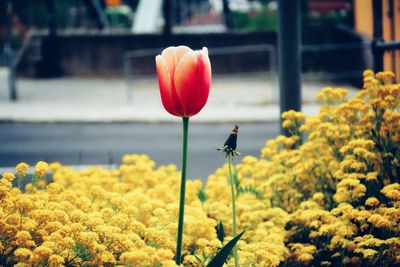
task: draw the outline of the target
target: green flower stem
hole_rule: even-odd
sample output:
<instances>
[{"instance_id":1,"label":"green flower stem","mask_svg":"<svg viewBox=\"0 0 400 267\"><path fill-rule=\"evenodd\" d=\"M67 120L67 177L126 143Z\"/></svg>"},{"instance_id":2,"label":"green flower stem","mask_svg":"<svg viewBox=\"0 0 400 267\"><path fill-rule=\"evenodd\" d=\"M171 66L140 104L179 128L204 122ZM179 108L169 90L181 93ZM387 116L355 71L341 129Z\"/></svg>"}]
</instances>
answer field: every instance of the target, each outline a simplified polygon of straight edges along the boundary
<instances>
[{"instance_id":1,"label":"green flower stem","mask_svg":"<svg viewBox=\"0 0 400 267\"><path fill-rule=\"evenodd\" d=\"M23 176L19 174L17 174L17 183L18 189L21 189L22 182L23 178Z\"/></svg>"},{"instance_id":2,"label":"green flower stem","mask_svg":"<svg viewBox=\"0 0 400 267\"><path fill-rule=\"evenodd\" d=\"M228 158L229 176L229 180L231 189L232 201L232 212L233 232L233 237L236 237L237 235L236 222L236 212L235 197L234 182L232 172L232 154L230 153L228 153L227 160ZM237 245L235 245L234 249L234 253L235 267L238 267L238 252Z\"/></svg>"},{"instance_id":3,"label":"green flower stem","mask_svg":"<svg viewBox=\"0 0 400 267\"><path fill-rule=\"evenodd\" d=\"M187 156L188 136L188 132L189 118L184 116L183 121L183 134L182 157L182 166L181 177L180 198L179 211L178 226L177 239L176 256L175 261L178 266L181 262L182 246L183 228L184 224L184 214L185 198L186 178Z\"/></svg>"}]
</instances>

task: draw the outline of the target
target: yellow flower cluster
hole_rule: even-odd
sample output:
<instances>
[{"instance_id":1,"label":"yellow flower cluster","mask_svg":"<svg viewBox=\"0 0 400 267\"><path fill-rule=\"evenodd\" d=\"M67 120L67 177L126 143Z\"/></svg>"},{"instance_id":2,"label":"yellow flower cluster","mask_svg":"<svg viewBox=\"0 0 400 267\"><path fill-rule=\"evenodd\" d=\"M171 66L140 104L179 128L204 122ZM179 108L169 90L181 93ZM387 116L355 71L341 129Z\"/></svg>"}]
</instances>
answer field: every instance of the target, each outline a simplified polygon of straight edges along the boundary
<instances>
[{"instance_id":1,"label":"yellow flower cluster","mask_svg":"<svg viewBox=\"0 0 400 267\"><path fill-rule=\"evenodd\" d=\"M287 224L287 246L290 250L289 264L295 265L302 261L307 264L322 265L377 266L375 265L391 266L400 264L400 219L400 188L399 184L400 170L400 85L392 83L394 76L390 71L376 74L368 70L364 74L364 89L352 98L345 100L346 92L341 89L325 88L317 96L323 103L319 114L306 120L304 124L299 127L299 131L307 133L308 141L295 149L287 147L275 154L269 153L261 154L274 162L273 166L283 166L270 175L267 181L273 179L275 175L279 175L281 180L272 185L270 195L279 196L279 200L284 203L282 207L290 207L293 211ZM269 142L264 149L271 151ZM286 159L282 159L279 155L285 155Z\"/></svg>"},{"instance_id":2,"label":"yellow flower cluster","mask_svg":"<svg viewBox=\"0 0 400 267\"><path fill-rule=\"evenodd\" d=\"M326 102L326 103L335 104L339 103L344 100L344 98L348 95L348 91L346 89L340 88L325 87L317 94L317 98L318 100Z\"/></svg>"},{"instance_id":3,"label":"yellow flower cluster","mask_svg":"<svg viewBox=\"0 0 400 267\"><path fill-rule=\"evenodd\" d=\"M42 161L39 161L35 166L35 175L36 173L39 177L43 177L47 174L48 170L49 167L47 163ZM18 171L18 168L17 168L17 172L20 171L23 171L27 166L22 163L20 163L17 167L20 167Z\"/></svg>"},{"instance_id":4,"label":"yellow flower cluster","mask_svg":"<svg viewBox=\"0 0 400 267\"><path fill-rule=\"evenodd\" d=\"M238 232L246 230L237 244L240 266L398 266L400 262L400 84L392 84L393 74L389 72L375 74L370 70L364 72L364 88L346 101L347 91L340 88L325 88L317 95L322 104L319 115L307 118L301 112L289 111L282 114L283 126L289 130L291 136L279 136L273 140L269 140L261 151L261 157L246 156L235 167L234 182L237 198L236 203ZM178 211L179 172L175 165L157 166L147 155L125 155L122 164L115 170L96 167L78 171L57 163L37 163L32 181L22 191L21 187L29 166L24 163L17 165L15 174L6 172L0 180L0 261L3 265L30 266L176 266L174 261ZM233 236L231 213L231 196L228 181L228 166L224 165L211 174L205 184L198 180L188 180L187 187L182 265L187 266L206 266L210 260ZM46 185L43 178L50 169L53 182ZM235 260L230 256L225 266L233 266ZM15 177L18 181L18 187L12 187ZM307 141L302 142L301 136L307 136Z\"/></svg>"},{"instance_id":5,"label":"yellow flower cluster","mask_svg":"<svg viewBox=\"0 0 400 267\"><path fill-rule=\"evenodd\" d=\"M19 163L16 167L16 171L17 175L24 176L26 175L29 168L29 165L23 162Z\"/></svg>"},{"instance_id":6,"label":"yellow flower cluster","mask_svg":"<svg viewBox=\"0 0 400 267\"><path fill-rule=\"evenodd\" d=\"M293 110L288 110L290 111L283 112L282 115L283 122L282 123L282 127L288 129L288 130L292 135L293 136L298 136L300 135L299 130L300 125L304 123L305 119L305 115L301 112L297 112ZM297 145L301 144L298 142L296 142L296 146ZM295 140L298 141L300 140Z\"/></svg>"},{"instance_id":7,"label":"yellow flower cluster","mask_svg":"<svg viewBox=\"0 0 400 267\"><path fill-rule=\"evenodd\" d=\"M125 155L122 164L116 171L97 167L78 171L56 163L50 164L49 168L52 172L52 183L39 188L27 183L25 192L12 187L13 173L5 173L0 180L0 231L1 249L0 260L7 265L18 264L49 266L75 266L79 265L100 266L175 266L174 260L178 209L177 193L179 184L180 174L174 165L162 166L155 169L155 163L145 155ZM204 188L200 180L188 181L185 215L185 225L183 241L185 254L183 264L191 266L201 266L209 262L219 249L232 238L230 198L226 176L228 166L223 166ZM276 266L285 259L288 252L284 244L284 218L287 214L281 210L268 210L264 203L256 197L244 193L239 197L238 214L241 220L240 229L247 229L246 236L238 243L241 262ZM41 162L36 165L36 174L41 177L47 170L47 165ZM200 200L197 193L203 189L208 199ZM224 234L218 236L216 228L218 223L222 225ZM21 165L18 165L16 172L21 175ZM220 185L214 188L213 183Z\"/></svg>"},{"instance_id":8,"label":"yellow flower cluster","mask_svg":"<svg viewBox=\"0 0 400 267\"><path fill-rule=\"evenodd\" d=\"M285 243L290 255L284 260L287 266L310 265L332 265L366 266L379 264L385 266L400 264L400 219L400 163L400 99L399 84L392 84L393 74L389 72L380 73L375 76L370 70L364 73L364 89L346 101L347 90L339 88L324 88L317 96L323 103L319 115L305 119L299 112L291 111L282 114L283 124L293 136L279 136L273 140L269 140L261 151L261 159L244 160L237 167L239 183L254 187L254 192L258 192L263 196L262 200L269 210L279 208L288 213L285 217ZM301 144L298 140L306 133L308 141Z\"/></svg>"}]
</instances>

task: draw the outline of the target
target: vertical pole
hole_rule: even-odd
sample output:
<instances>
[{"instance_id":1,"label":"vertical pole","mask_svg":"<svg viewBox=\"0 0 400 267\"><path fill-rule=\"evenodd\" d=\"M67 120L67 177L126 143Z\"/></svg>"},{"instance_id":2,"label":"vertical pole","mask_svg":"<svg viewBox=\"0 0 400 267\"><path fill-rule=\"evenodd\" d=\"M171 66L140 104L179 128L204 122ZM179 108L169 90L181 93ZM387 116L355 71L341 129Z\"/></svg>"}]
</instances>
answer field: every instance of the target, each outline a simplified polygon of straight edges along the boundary
<instances>
[{"instance_id":1,"label":"vertical pole","mask_svg":"<svg viewBox=\"0 0 400 267\"><path fill-rule=\"evenodd\" d=\"M279 74L280 96L280 112L291 110L301 111L301 74L300 29L300 1L284 0L278 0L278 50ZM288 135L287 131L281 128L281 132L286 135Z\"/></svg>"},{"instance_id":2,"label":"vertical pole","mask_svg":"<svg viewBox=\"0 0 400 267\"><path fill-rule=\"evenodd\" d=\"M231 30L233 26L232 15L231 11L229 7L229 3L228 0L223 0L223 13L225 25L229 31L230 28Z\"/></svg>"},{"instance_id":3,"label":"vertical pole","mask_svg":"<svg viewBox=\"0 0 400 267\"><path fill-rule=\"evenodd\" d=\"M108 29L110 28L110 24L106 16L103 11L103 8L101 4L98 0L91 0L91 6L93 9L96 15L97 25L98 29L102 30L104 29Z\"/></svg>"},{"instance_id":4,"label":"vertical pole","mask_svg":"<svg viewBox=\"0 0 400 267\"><path fill-rule=\"evenodd\" d=\"M132 101L132 91L133 79L132 77L131 58L129 54L130 53L125 53L124 58L124 70L126 82L126 92L127 102L129 105Z\"/></svg>"},{"instance_id":5,"label":"vertical pole","mask_svg":"<svg viewBox=\"0 0 400 267\"><path fill-rule=\"evenodd\" d=\"M269 55L270 74L272 83L272 100L274 103L278 103L279 101L279 85L277 77L278 75L277 58L277 54L276 47L272 46L271 45L269 49L268 47Z\"/></svg>"},{"instance_id":6,"label":"vertical pole","mask_svg":"<svg viewBox=\"0 0 400 267\"><path fill-rule=\"evenodd\" d=\"M179 0L175 0L174 14L175 22L175 23L180 24L182 21L182 14L181 1Z\"/></svg>"},{"instance_id":7,"label":"vertical pole","mask_svg":"<svg viewBox=\"0 0 400 267\"><path fill-rule=\"evenodd\" d=\"M172 7L171 0L164 0L163 8L163 12L164 20L165 22L163 31L164 35L169 36L171 33L172 24L171 21L172 11L171 13Z\"/></svg>"},{"instance_id":8,"label":"vertical pole","mask_svg":"<svg viewBox=\"0 0 400 267\"><path fill-rule=\"evenodd\" d=\"M60 59L59 38L57 32L57 28L56 13L54 4L54 0L46 0L47 13L48 36L47 41L44 45L44 50L48 50L46 53L47 58L45 60L44 66L45 72L45 76L54 78L55 77L60 77L62 74Z\"/></svg>"},{"instance_id":9,"label":"vertical pole","mask_svg":"<svg viewBox=\"0 0 400 267\"><path fill-rule=\"evenodd\" d=\"M192 1L190 0L186 0L187 6L187 17L185 18L190 19L191 19L193 14L192 13Z\"/></svg>"},{"instance_id":10,"label":"vertical pole","mask_svg":"<svg viewBox=\"0 0 400 267\"><path fill-rule=\"evenodd\" d=\"M4 50L9 71L8 75L9 75L8 79L9 83L9 100L12 101L16 101L17 99L17 95L15 81L15 68L13 60L12 45L11 46L12 32L12 16L13 12L12 8L12 4L11 0L6 0L5 4L7 15L6 14L7 20L5 42L4 46Z\"/></svg>"},{"instance_id":11,"label":"vertical pole","mask_svg":"<svg viewBox=\"0 0 400 267\"><path fill-rule=\"evenodd\" d=\"M373 0L373 40L371 46L372 51L373 55L374 65L374 72L384 71L383 70L383 60L384 50L379 48L379 43L380 45L383 41L383 30L382 17L383 15L382 0Z\"/></svg>"},{"instance_id":12,"label":"vertical pole","mask_svg":"<svg viewBox=\"0 0 400 267\"><path fill-rule=\"evenodd\" d=\"M48 28L48 35L52 37L57 35L57 28L55 14L54 1L52 0L46 0L47 8L48 12L47 16Z\"/></svg>"},{"instance_id":13,"label":"vertical pole","mask_svg":"<svg viewBox=\"0 0 400 267\"><path fill-rule=\"evenodd\" d=\"M33 26L33 13L32 6L33 8L32 1L34 0L28 0L27 7L27 24L29 25L27 25L29 29L33 28L34 24Z\"/></svg>"}]
</instances>

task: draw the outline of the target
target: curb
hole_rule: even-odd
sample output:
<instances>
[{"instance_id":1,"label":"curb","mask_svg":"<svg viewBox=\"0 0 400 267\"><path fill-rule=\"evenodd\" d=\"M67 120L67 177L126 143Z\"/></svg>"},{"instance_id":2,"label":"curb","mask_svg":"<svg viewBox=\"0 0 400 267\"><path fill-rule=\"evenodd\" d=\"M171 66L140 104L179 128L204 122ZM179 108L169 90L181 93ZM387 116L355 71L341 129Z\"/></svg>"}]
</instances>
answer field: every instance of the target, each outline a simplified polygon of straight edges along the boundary
<instances>
[{"instance_id":1,"label":"curb","mask_svg":"<svg viewBox=\"0 0 400 267\"><path fill-rule=\"evenodd\" d=\"M49 123L176 123L180 122L179 118L170 115L164 110L158 110L154 112L140 110L136 112L109 112L111 113L99 112L76 114L50 112L45 114L32 112L31 114L24 114L12 113L0 115L0 123L36 123L40 124ZM271 106L266 106L262 107L258 106L252 107L223 107L219 108L213 107L198 114L191 119L191 123L209 123L213 124L224 123L275 123L280 121L280 112L278 104ZM318 114L320 108L320 104L308 104L303 106L303 112L308 116Z\"/></svg>"}]
</instances>

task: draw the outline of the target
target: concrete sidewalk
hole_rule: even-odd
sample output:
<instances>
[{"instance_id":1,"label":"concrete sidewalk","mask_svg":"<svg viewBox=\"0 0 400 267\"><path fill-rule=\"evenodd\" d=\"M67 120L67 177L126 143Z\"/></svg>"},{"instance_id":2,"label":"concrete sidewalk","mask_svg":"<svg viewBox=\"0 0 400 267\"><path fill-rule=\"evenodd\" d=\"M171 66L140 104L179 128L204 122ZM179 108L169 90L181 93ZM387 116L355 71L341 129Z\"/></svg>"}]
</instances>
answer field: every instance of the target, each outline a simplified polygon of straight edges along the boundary
<instances>
[{"instance_id":1,"label":"concrete sidewalk","mask_svg":"<svg viewBox=\"0 0 400 267\"><path fill-rule=\"evenodd\" d=\"M0 82L0 121L17 122L151 122L178 122L179 119L167 113L162 106L159 94L156 77L135 79L128 91L126 81L122 79L86 79L68 78L47 80L19 79L17 83L19 101L12 103L8 101L8 92L4 82ZM207 105L199 114L192 118L192 122L255 122L278 121L279 115L278 90L275 83L267 78L264 74L244 74L220 77L214 77L211 91ZM319 110L319 105L315 100L316 93L325 86L344 87L355 93L356 89L348 86L318 82L309 83L303 83L303 111L308 115L317 114Z\"/></svg>"}]
</instances>

